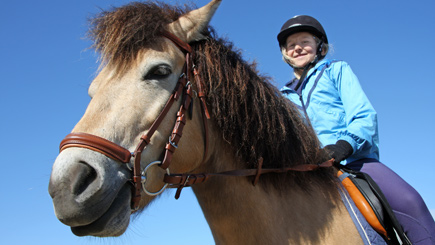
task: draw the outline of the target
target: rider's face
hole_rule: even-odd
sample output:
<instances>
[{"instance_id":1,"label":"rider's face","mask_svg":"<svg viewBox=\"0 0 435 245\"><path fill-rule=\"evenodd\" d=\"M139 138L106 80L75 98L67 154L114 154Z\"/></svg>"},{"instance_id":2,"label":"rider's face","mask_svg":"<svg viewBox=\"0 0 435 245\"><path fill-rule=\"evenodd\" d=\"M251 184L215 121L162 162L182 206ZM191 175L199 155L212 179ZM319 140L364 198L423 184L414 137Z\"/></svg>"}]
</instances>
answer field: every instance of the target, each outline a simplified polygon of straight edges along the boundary
<instances>
[{"instance_id":1,"label":"rider's face","mask_svg":"<svg viewBox=\"0 0 435 245\"><path fill-rule=\"evenodd\" d=\"M300 68L304 67L312 61L314 60L316 54L317 44L312 34L305 32L301 32L290 35L287 39L286 42L286 53L290 60L291 64L295 67L300 67Z\"/></svg>"}]
</instances>

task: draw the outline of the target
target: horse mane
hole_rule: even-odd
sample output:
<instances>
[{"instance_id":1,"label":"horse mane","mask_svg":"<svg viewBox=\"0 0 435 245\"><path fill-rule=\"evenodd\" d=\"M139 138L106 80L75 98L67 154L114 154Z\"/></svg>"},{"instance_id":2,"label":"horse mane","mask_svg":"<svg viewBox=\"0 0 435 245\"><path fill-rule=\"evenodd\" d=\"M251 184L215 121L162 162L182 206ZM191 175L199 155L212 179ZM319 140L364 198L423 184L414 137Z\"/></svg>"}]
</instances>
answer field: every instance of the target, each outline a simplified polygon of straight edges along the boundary
<instances>
[{"instance_id":1,"label":"horse mane","mask_svg":"<svg viewBox=\"0 0 435 245\"><path fill-rule=\"evenodd\" d=\"M289 100L282 96L279 90L273 85L270 77L259 74L255 62L249 63L243 59L241 53L231 42L217 36L212 28L208 27L202 34L208 38L191 43L194 53L194 61L197 66L202 79L206 83L207 103L212 113L212 117L221 131L223 139L229 143L236 152L236 156L245 164L239 168L256 168L260 158L264 159L263 168L280 168L309 163L315 164L326 160L326 154L322 149L314 131L297 109ZM148 45L154 43L166 26L193 8L187 5L182 7L169 5L153 1L149 1L142 3L134 2L108 12L104 11L91 21L91 28L89 32L89 37L94 40L94 47L101 55L104 65L113 65L119 74L124 72L137 57L139 51ZM293 179L297 184L304 185L307 179L311 182L316 182L320 185L324 185L325 181L333 183L332 169L322 169L317 171L300 173L289 172L285 174L276 175L272 174L261 176L260 182L270 183L274 186L280 188L288 186L288 179Z\"/></svg>"}]
</instances>

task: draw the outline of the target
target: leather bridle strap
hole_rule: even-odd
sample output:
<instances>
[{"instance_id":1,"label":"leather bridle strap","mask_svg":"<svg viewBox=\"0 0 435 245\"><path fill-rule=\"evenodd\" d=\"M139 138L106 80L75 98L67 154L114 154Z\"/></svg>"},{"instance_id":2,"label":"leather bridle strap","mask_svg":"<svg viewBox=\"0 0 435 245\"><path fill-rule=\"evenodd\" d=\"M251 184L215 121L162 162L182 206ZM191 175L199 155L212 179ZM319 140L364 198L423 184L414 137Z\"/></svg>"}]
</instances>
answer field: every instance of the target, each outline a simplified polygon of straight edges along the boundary
<instances>
[{"instance_id":1,"label":"leather bridle strap","mask_svg":"<svg viewBox=\"0 0 435 245\"><path fill-rule=\"evenodd\" d=\"M167 38L179 47L182 51L186 52L187 76L188 82L190 74L193 73L195 81L198 91L198 97L201 102L201 109L203 121L205 135L204 142L205 147L203 159L204 162L207 155L208 149L208 122L207 120L211 118L206 103L206 96L205 87L203 82L196 67L192 62L194 59L192 49L190 45L183 41L173 34L169 32L162 32L161 35ZM191 73L190 69L194 69Z\"/></svg>"},{"instance_id":2,"label":"leather bridle strap","mask_svg":"<svg viewBox=\"0 0 435 245\"><path fill-rule=\"evenodd\" d=\"M274 173L283 173L291 171L296 171L301 172L312 171L321 168L328 168L333 166L335 159L331 159L320 164L306 164L298 165L293 167L264 169L261 168L262 162L262 158L260 158L259 163L260 168L254 169L243 169L228 171L217 173L211 173L189 174L173 174L164 176L164 182L170 184L170 187L174 188L178 188L175 198L178 199L182 188L187 187L207 181L210 177L217 176L224 176L243 177L255 176L253 183L254 187L256 185L261 174Z\"/></svg>"},{"instance_id":3,"label":"leather bridle strap","mask_svg":"<svg viewBox=\"0 0 435 245\"><path fill-rule=\"evenodd\" d=\"M117 161L124 163L129 163L131 158L131 153L124 148L112 142L100 137L94 135L83 133L71 133L66 136L60 143L60 152L68 148L73 147L77 147L86 148L103 154Z\"/></svg>"},{"instance_id":4,"label":"leather bridle strap","mask_svg":"<svg viewBox=\"0 0 435 245\"><path fill-rule=\"evenodd\" d=\"M134 192L132 199L132 208L137 209L139 202L141 198L142 182L141 157L142 152L146 146L150 143L150 140L154 133L160 125L164 118L167 114L175 101L179 98L182 91L183 91L184 87L187 82L185 76L182 76L178 81L174 90L164 107L154 122L149 129L148 132L141 136L140 141L134 152L133 178Z\"/></svg>"},{"instance_id":5,"label":"leather bridle strap","mask_svg":"<svg viewBox=\"0 0 435 245\"><path fill-rule=\"evenodd\" d=\"M170 40L180 48L183 52L188 53L192 53L192 49L190 45L187 43L178 38L177 36L169 32L165 31L161 32L161 35L169 39Z\"/></svg>"},{"instance_id":6,"label":"leather bridle strap","mask_svg":"<svg viewBox=\"0 0 435 245\"><path fill-rule=\"evenodd\" d=\"M168 143L165 148L165 155L160 167L164 169L168 168L172 159L172 155L176 149L179 141L180 140L185 123L185 110L190 107L192 102L192 89L189 78L190 72L191 59L190 55L192 51L190 45L186 43L171 33L167 32L162 32L161 35L172 41L185 55L185 64L183 69L184 73L180 77L174 90L171 96L167 102L164 108L146 134L142 136L139 144L134 153L134 167L133 174L134 194L132 198L132 208L135 209L138 207L141 197L142 183L141 181L142 177L141 166L140 166L142 150L149 144L152 136L170 109L174 101L178 100L184 90L184 99L177 114L177 120Z\"/></svg>"}]
</instances>

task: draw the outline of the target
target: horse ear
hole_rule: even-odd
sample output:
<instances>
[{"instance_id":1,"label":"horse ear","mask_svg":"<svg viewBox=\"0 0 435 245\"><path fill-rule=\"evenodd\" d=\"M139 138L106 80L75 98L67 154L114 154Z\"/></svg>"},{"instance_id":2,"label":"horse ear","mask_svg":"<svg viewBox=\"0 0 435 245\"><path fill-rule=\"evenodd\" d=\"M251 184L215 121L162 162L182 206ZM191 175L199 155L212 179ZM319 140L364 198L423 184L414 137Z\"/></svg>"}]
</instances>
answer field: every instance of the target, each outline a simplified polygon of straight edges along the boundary
<instances>
[{"instance_id":1,"label":"horse ear","mask_svg":"<svg viewBox=\"0 0 435 245\"><path fill-rule=\"evenodd\" d=\"M177 20L168 25L168 30L179 38L188 43L195 40L200 40L204 38L200 33L203 29L207 27L210 21L222 0L212 0L211 2L204 6L198 9L192 11L182 16Z\"/></svg>"}]
</instances>

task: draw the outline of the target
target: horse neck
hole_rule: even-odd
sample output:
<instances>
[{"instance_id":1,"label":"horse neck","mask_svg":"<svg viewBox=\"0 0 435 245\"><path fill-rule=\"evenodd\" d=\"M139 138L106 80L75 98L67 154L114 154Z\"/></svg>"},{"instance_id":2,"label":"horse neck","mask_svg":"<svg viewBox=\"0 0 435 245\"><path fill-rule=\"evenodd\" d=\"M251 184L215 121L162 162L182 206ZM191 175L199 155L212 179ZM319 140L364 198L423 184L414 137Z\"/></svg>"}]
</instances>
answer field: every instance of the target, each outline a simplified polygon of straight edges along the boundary
<instances>
[{"instance_id":1,"label":"horse neck","mask_svg":"<svg viewBox=\"0 0 435 245\"><path fill-rule=\"evenodd\" d=\"M303 190L299 187L288 188L286 193L278 191L272 187L268 188L262 188L261 177L257 186L252 185L252 179L244 177L215 177L202 184L196 185L193 189L210 227L217 244L344 244L358 244L362 242L348 214L335 189L314 187L308 192ZM236 166L235 160L228 154L218 154L222 157L214 159L214 163L207 163L215 166L220 163L225 163L231 166Z\"/></svg>"}]
</instances>

